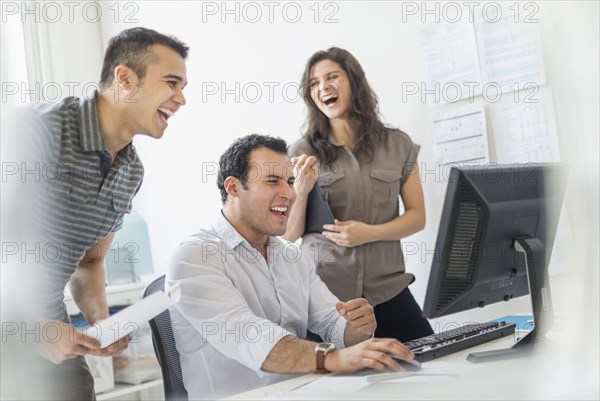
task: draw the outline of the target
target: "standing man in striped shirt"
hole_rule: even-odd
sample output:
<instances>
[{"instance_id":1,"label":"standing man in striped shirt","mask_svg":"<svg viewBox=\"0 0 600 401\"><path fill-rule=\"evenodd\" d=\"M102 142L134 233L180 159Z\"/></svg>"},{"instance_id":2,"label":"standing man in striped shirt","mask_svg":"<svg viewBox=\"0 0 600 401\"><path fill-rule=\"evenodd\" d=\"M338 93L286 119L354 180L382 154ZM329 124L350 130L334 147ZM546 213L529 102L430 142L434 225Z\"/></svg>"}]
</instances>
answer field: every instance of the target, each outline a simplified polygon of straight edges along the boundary
<instances>
[{"instance_id":1,"label":"standing man in striped shirt","mask_svg":"<svg viewBox=\"0 0 600 401\"><path fill-rule=\"evenodd\" d=\"M139 189L143 178L143 166L131 140L138 134L161 139L171 119L186 102L182 91L187 82L185 61L189 47L177 39L146 28L131 28L120 33L109 41L101 74L100 89L88 98L67 98L55 104L35 104L20 112L25 119L26 131L20 130L20 136L27 135L29 159L34 159L37 166L52 172L35 191L40 200L29 207L27 213L34 217L36 242L53 251L36 264L28 277L34 277L35 293L38 297L36 305L37 325L42 334L53 333L50 340L43 334L35 348L41 359L27 366L44 377L44 385L31 393L20 384L18 398L95 399L92 377L83 355L109 356L119 353L127 347L129 336L105 348L100 348L99 343L75 331L67 314L63 299L65 287L70 279L70 290L77 305L88 322L93 324L109 317L106 299L104 261L116 232L122 227L124 214L131 212L133 198Z\"/></svg>"}]
</instances>

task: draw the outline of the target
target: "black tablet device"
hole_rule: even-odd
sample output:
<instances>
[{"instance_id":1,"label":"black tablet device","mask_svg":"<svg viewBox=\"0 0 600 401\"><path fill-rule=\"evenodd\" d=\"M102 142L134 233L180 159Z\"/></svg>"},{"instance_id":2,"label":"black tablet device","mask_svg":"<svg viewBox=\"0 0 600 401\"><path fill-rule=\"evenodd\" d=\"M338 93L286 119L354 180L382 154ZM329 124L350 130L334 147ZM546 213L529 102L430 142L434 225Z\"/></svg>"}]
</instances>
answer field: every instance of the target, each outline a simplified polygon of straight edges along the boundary
<instances>
[{"instance_id":1,"label":"black tablet device","mask_svg":"<svg viewBox=\"0 0 600 401\"><path fill-rule=\"evenodd\" d=\"M318 183L316 183L308 196L306 212L305 229L305 233L319 233L323 232L323 224L334 224L334 217L326 201Z\"/></svg>"}]
</instances>

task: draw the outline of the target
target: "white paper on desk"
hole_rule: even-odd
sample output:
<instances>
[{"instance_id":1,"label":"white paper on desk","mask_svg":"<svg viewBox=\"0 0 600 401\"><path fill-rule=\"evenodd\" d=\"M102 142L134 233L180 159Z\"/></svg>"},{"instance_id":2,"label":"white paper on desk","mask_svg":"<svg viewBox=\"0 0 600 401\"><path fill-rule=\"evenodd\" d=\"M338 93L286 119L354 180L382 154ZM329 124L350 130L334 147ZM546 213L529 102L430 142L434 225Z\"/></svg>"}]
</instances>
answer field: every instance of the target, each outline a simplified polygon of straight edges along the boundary
<instances>
[{"instance_id":1,"label":"white paper on desk","mask_svg":"<svg viewBox=\"0 0 600 401\"><path fill-rule=\"evenodd\" d=\"M416 372L418 376L419 375L461 375L481 368L485 365L478 364L466 363L456 363L444 361L435 360L431 361L422 363L422 369Z\"/></svg>"},{"instance_id":2,"label":"white paper on desk","mask_svg":"<svg viewBox=\"0 0 600 401\"><path fill-rule=\"evenodd\" d=\"M422 369L413 373L413 375L389 379L384 382L387 383L430 383L448 379L454 376L458 376L481 368L482 365L469 364L465 363L456 363L441 361L430 361L422 364Z\"/></svg>"},{"instance_id":3,"label":"white paper on desk","mask_svg":"<svg viewBox=\"0 0 600 401\"><path fill-rule=\"evenodd\" d=\"M457 376L482 368L482 364L456 363L441 361L430 361L422 364L422 369L409 376L382 381L367 381L366 376L327 376L302 386L283 395L279 395L276 399L304 399L316 397L315 399L322 399L328 395L332 395L349 394L354 393L370 385L376 385L379 383L430 383L451 378Z\"/></svg>"},{"instance_id":4,"label":"white paper on desk","mask_svg":"<svg viewBox=\"0 0 600 401\"><path fill-rule=\"evenodd\" d=\"M371 384L364 377L356 376L336 376L335 375L321 378L288 393L289 396L304 398L305 396L318 395L324 396L330 394L344 394L353 393Z\"/></svg>"},{"instance_id":5,"label":"white paper on desk","mask_svg":"<svg viewBox=\"0 0 600 401\"><path fill-rule=\"evenodd\" d=\"M84 334L98 340L102 348L106 347L128 334L135 333L143 323L148 321L164 311L179 300L180 296L180 291L179 282L176 282L167 293L160 291L153 294L128 307L104 320L99 323L89 327Z\"/></svg>"}]
</instances>

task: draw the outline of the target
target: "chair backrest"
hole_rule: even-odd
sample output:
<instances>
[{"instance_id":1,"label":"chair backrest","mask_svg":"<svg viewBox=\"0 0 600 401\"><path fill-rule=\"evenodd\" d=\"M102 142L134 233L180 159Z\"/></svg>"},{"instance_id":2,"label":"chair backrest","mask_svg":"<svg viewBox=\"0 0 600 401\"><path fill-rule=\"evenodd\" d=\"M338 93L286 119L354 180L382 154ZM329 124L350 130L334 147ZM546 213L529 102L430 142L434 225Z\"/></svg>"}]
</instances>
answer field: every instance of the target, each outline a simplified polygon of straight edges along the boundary
<instances>
[{"instance_id":1,"label":"chair backrest","mask_svg":"<svg viewBox=\"0 0 600 401\"><path fill-rule=\"evenodd\" d=\"M179 354L176 348L169 311L168 309L149 321L153 340L153 346L162 372L165 400L179 400L188 401L188 395L183 383ZM164 275L151 282L142 293L144 298L158 291L164 291L165 276Z\"/></svg>"}]
</instances>

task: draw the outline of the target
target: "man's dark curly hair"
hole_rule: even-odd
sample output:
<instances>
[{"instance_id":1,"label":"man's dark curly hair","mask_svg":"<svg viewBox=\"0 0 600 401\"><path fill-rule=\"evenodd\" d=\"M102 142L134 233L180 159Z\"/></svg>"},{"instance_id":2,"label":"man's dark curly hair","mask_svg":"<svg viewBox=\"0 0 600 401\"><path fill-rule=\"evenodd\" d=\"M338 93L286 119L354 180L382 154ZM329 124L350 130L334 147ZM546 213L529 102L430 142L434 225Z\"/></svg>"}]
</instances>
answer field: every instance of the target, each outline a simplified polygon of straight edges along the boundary
<instances>
[{"instance_id":1,"label":"man's dark curly hair","mask_svg":"<svg viewBox=\"0 0 600 401\"><path fill-rule=\"evenodd\" d=\"M288 144L282 139L264 135L252 134L241 138L236 139L234 143L222 154L219 160L219 170L217 178L217 186L220 191L223 204L225 203L228 194L224 186L224 182L227 177L232 176L240 180L245 190L249 171L249 160L251 152L260 148L266 148L281 154L287 154Z\"/></svg>"}]
</instances>

